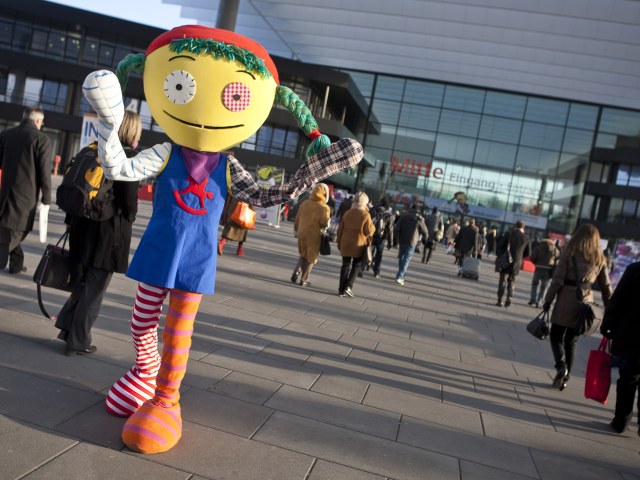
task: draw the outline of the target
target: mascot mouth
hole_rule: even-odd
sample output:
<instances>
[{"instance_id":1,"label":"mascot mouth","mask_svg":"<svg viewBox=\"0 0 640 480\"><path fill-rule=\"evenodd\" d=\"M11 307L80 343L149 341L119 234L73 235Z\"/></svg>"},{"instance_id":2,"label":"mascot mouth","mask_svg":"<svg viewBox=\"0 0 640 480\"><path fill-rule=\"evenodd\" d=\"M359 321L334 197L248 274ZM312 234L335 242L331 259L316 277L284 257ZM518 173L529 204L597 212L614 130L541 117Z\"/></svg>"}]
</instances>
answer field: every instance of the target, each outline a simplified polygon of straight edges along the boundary
<instances>
[{"instance_id":1,"label":"mascot mouth","mask_svg":"<svg viewBox=\"0 0 640 480\"><path fill-rule=\"evenodd\" d=\"M227 129L243 127L244 125L242 124L226 126L216 126L202 125L186 121L179 118L171 114L164 110L163 109L163 113L164 113L173 119L178 121L189 126L195 127L197 128L217 130L218 129Z\"/></svg>"}]
</instances>

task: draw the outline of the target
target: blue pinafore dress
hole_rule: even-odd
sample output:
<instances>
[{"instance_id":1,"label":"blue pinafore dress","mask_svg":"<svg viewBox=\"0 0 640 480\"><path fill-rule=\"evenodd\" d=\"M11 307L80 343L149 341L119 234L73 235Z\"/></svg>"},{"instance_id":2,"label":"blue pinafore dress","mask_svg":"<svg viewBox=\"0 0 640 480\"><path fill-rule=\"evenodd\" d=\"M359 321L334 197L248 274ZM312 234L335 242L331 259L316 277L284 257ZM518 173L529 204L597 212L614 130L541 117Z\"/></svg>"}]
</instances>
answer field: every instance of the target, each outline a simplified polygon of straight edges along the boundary
<instances>
[{"instance_id":1,"label":"blue pinafore dress","mask_svg":"<svg viewBox=\"0 0 640 480\"><path fill-rule=\"evenodd\" d=\"M204 182L198 184L188 175L179 146L173 145L168 162L164 170L158 175L152 215L126 274L129 278L155 286L181 290L195 293L214 294L217 256L216 246L218 227L227 192L227 155L221 153L218 165Z\"/></svg>"}]
</instances>

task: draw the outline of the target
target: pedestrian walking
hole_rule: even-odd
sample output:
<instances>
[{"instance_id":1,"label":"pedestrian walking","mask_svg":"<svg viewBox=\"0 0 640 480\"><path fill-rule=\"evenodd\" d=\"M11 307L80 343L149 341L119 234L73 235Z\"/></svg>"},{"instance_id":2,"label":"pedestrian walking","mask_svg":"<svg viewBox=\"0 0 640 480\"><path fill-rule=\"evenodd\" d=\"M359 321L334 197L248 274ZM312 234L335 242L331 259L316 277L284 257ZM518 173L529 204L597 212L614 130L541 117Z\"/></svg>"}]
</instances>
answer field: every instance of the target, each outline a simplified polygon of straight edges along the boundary
<instances>
[{"instance_id":1,"label":"pedestrian walking","mask_svg":"<svg viewBox=\"0 0 640 480\"><path fill-rule=\"evenodd\" d=\"M547 233L544 239L540 241L532 251L530 258L531 262L535 264L535 270L532 281L530 299L527 305L534 305L538 309L545 294L554 269L560 254L561 253Z\"/></svg>"},{"instance_id":2,"label":"pedestrian walking","mask_svg":"<svg viewBox=\"0 0 640 480\"><path fill-rule=\"evenodd\" d=\"M476 244L477 233L474 219L471 219L467 221L466 220L464 225L458 233L454 241L456 258L458 267L458 276L462 275L462 271L465 257L471 256L475 250Z\"/></svg>"},{"instance_id":3,"label":"pedestrian walking","mask_svg":"<svg viewBox=\"0 0 640 480\"><path fill-rule=\"evenodd\" d=\"M248 229L244 228L233 221L231 217L238 204L239 200L229 195L227 195L222 214L221 223L223 225L223 229L221 233L221 238L217 246L217 254L222 256L224 247L227 241L238 242L236 253L237 256L244 256L243 246L247 238ZM255 210L251 204L247 206L252 210Z\"/></svg>"},{"instance_id":4,"label":"pedestrian walking","mask_svg":"<svg viewBox=\"0 0 640 480\"><path fill-rule=\"evenodd\" d=\"M428 233L428 237L425 243L425 247L423 251L422 263L429 264L432 254L436 247L437 242L441 240L444 235L444 223L442 217L439 212L437 207L433 207L431 213L425 217L425 224L427 227Z\"/></svg>"},{"instance_id":5,"label":"pedestrian walking","mask_svg":"<svg viewBox=\"0 0 640 480\"><path fill-rule=\"evenodd\" d=\"M603 304L607 306L612 293L605 259L599 244L600 236L597 228L590 224L583 224L575 231L561 256L552 278L550 286L544 298L543 311L549 311L555 298L555 303L551 317L550 343L555 362L556 374L551 386L561 390L566 387L575 357L575 350L579 335L576 330L580 307L577 300L576 289L581 289L583 301L591 303L595 300L591 288L593 283L597 282L601 293Z\"/></svg>"},{"instance_id":6,"label":"pedestrian walking","mask_svg":"<svg viewBox=\"0 0 640 480\"><path fill-rule=\"evenodd\" d=\"M330 208L326 203L329 197L329 190L327 185L319 182L313 189L308 199L302 202L295 218L294 231L297 236L299 257L291 277L291 283L299 282L302 287L310 286L308 279L312 268L318 262L322 231L329 226L330 216Z\"/></svg>"},{"instance_id":7,"label":"pedestrian walking","mask_svg":"<svg viewBox=\"0 0 640 480\"><path fill-rule=\"evenodd\" d=\"M395 228L394 236L398 242L398 250L399 268L396 277L396 282L401 285L405 285L405 279L411 259L415 251L415 247L418 242L420 235L427 239L429 238L428 230L422 217L419 213L417 207L414 203L408 212L401 216L397 222Z\"/></svg>"},{"instance_id":8,"label":"pedestrian walking","mask_svg":"<svg viewBox=\"0 0 640 480\"><path fill-rule=\"evenodd\" d=\"M385 247L385 243L389 249L393 243L393 229L394 220L390 210L381 205L377 207L375 217L373 218L373 222L375 230L372 241L372 256L373 258L372 267L375 278L379 278L380 274L381 264Z\"/></svg>"},{"instance_id":9,"label":"pedestrian walking","mask_svg":"<svg viewBox=\"0 0 640 480\"><path fill-rule=\"evenodd\" d=\"M640 290L640 262L636 262L627 267L614 292L605 311L601 331L604 336L612 340L611 349L614 365L618 367L619 373L616 388L616 400L614 417L610 424L611 428L618 433L623 433L631 421L636 392L640 387L640 318L637 313L637 295Z\"/></svg>"},{"instance_id":10,"label":"pedestrian walking","mask_svg":"<svg viewBox=\"0 0 640 480\"><path fill-rule=\"evenodd\" d=\"M93 354L97 349L92 343L91 330L97 319L104 297L114 272L125 273L128 267L132 228L137 213L139 181L114 181L112 186L114 209L115 215L102 221L96 221L83 217L68 215L70 250L71 259L79 267L80 277L75 283L71 294L58 315L55 326L61 330L57 337L66 342L65 356ZM134 149L140 139L142 126L139 116L135 112L126 111L119 132L119 137L127 156L131 157L138 153Z\"/></svg>"},{"instance_id":11,"label":"pedestrian walking","mask_svg":"<svg viewBox=\"0 0 640 480\"><path fill-rule=\"evenodd\" d=\"M353 286L360 269L360 264L365 254L366 249L372 240L375 230L368 208L369 199L366 193L358 192L354 195L352 207L344 213L338 229L337 240L338 247L342 257L342 264L340 272L339 291L339 296L353 297Z\"/></svg>"},{"instance_id":12,"label":"pedestrian walking","mask_svg":"<svg viewBox=\"0 0 640 480\"><path fill-rule=\"evenodd\" d=\"M489 259L493 255L495 255L497 242L497 231L495 228L491 228L487 233L486 239L487 243L487 256Z\"/></svg>"},{"instance_id":13,"label":"pedestrian walking","mask_svg":"<svg viewBox=\"0 0 640 480\"><path fill-rule=\"evenodd\" d=\"M4 269L9 263L9 273L14 274L26 272L21 244L32 229L39 199L43 205L50 205L51 195L51 179L53 152L50 140L41 130L44 123L44 112L39 108L30 108L25 111L21 124L16 127L5 130L0 135L0 168L2 172L2 180L0 188L0 268Z\"/></svg>"},{"instance_id":14,"label":"pedestrian walking","mask_svg":"<svg viewBox=\"0 0 640 480\"><path fill-rule=\"evenodd\" d=\"M515 288L515 280L520 270L523 258L529 255L530 250L529 241L524 232L525 223L521 220L518 220L510 232L502 237L497 247L496 255L499 256L503 253L509 250L512 260L506 268L497 271L499 272L498 297L496 305L500 307L510 307ZM503 298L506 289L506 299L503 305Z\"/></svg>"}]
</instances>

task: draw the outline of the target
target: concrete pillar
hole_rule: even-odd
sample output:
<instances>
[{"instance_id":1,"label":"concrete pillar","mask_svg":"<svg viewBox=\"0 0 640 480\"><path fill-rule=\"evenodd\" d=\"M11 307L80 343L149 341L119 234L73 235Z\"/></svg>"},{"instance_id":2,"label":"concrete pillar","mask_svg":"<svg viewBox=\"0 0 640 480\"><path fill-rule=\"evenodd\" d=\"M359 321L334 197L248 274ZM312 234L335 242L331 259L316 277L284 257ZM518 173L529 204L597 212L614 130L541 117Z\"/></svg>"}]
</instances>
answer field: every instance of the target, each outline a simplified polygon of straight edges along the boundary
<instances>
[{"instance_id":1,"label":"concrete pillar","mask_svg":"<svg viewBox=\"0 0 640 480\"><path fill-rule=\"evenodd\" d=\"M236 23L239 4L239 0L219 0L218 12L216 22L216 28L218 28L233 31L235 30Z\"/></svg>"}]
</instances>

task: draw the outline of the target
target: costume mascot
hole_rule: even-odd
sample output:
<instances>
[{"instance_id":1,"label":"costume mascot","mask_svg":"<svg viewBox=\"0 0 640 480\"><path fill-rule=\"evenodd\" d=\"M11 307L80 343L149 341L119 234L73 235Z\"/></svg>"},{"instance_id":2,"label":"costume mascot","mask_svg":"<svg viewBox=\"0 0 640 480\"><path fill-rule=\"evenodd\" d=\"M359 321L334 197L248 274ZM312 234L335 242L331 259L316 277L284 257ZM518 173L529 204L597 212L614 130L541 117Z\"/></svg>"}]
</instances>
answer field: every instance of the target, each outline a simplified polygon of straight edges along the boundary
<instances>
[{"instance_id":1,"label":"costume mascot","mask_svg":"<svg viewBox=\"0 0 640 480\"><path fill-rule=\"evenodd\" d=\"M129 54L118 66L116 74L104 70L91 73L83 83L83 93L99 117L99 154L107 178L132 181L155 177L157 181L153 212L126 276L139 281L132 315L131 328L136 355L135 365L111 387L106 400L107 411L127 418L122 435L123 442L132 450L149 454L167 451L177 444L182 434L179 389L186 370L194 323L202 294L214 294L217 230L226 194L256 206L266 207L283 203L298 196L319 181L344 169L353 167L364 157L361 145L353 139L342 139L333 144L320 132L308 108L290 89L279 85L278 73L267 51L255 41L230 31L192 25L177 27L156 37L144 54ZM307 159L286 185L261 188L232 154L220 153L252 136L266 120L274 103L283 106L293 114L298 125L312 141L307 153ZM173 142L153 146L128 159L117 137L124 112L122 90L130 72L142 73L146 100L154 119ZM163 302L168 293L169 301L162 337L163 344L161 356L158 351L157 330Z\"/></svg>"}]
</instances>

